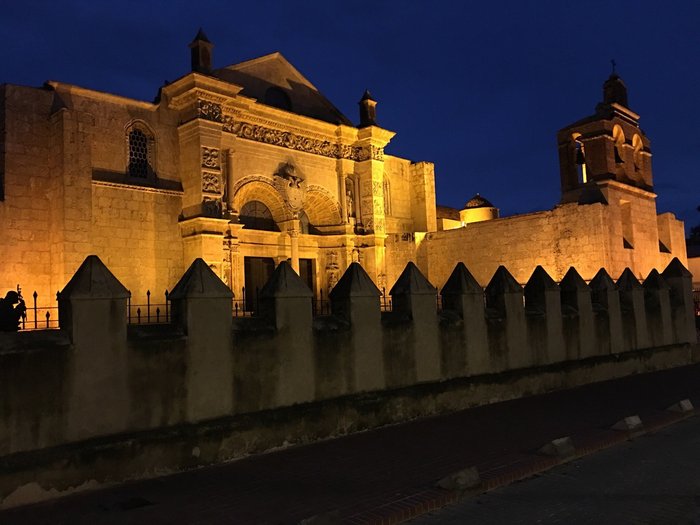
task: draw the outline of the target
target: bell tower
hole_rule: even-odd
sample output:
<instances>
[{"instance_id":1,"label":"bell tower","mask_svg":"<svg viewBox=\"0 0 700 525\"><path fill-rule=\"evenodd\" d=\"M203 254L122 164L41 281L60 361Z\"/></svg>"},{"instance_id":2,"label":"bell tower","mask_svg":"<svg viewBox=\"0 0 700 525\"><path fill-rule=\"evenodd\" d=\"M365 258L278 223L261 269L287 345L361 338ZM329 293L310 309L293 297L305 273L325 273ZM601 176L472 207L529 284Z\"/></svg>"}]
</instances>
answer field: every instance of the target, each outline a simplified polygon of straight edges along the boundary
<instances>
[{"instance_id":1,"label":"bell tower","mask_svg":"<svg viewBox=\"0 0 700 525\"><path fill-rule=\"evenodd\" d=\"M627 87L615 70L614 60L613 71L603 85L603 100L596 106L595 113L560 130L557 137L559 153L562 196L562 202L578 201L585 187L590 189L592 183L598 185L605 181L614 181L649 192L653 191L650 142L639 126L639 115L629 109Z\"/></svg>"}]
</instances>

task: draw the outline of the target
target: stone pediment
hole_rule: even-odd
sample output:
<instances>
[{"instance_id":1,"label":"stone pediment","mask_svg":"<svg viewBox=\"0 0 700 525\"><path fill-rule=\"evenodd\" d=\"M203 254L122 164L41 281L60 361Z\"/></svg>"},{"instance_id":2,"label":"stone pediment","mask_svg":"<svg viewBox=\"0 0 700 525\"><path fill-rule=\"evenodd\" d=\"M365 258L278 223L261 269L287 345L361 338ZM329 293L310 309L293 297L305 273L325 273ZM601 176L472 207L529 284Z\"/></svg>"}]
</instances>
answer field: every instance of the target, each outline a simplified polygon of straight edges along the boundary
<instances>
[{"instance_id":1,"label":"stone pediment","mask_svg":"<svg viewBox=\"0 0 700 525\"><path fill-rule=\"evenodd\" d=\"M307 79L288 61L278 51L268 55L225 67L214 72L215 76L222 80L235 84L242 87L242 95L253 98L264 104L275 106L297 114L313 118L334 124L343 124L353 126L352 122L344 115ZM289 99L290 107L286 108L269 101L268 95L271 88L275 88Z\"/></svg>"}]
</instances>

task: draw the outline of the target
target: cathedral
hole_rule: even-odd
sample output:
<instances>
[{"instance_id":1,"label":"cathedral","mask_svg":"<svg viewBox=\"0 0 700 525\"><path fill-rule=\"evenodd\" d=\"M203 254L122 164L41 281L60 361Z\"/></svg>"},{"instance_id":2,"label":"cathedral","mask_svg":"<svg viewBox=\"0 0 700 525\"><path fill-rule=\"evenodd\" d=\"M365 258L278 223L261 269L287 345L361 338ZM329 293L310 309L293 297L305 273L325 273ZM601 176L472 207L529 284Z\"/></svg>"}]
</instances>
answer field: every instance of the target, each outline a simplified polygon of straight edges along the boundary
<instances>
[{"instance_id":1,"label":"cathedral","mask_svg":"<svg viewBox=\"0 0 700 525\"><path fill-rule=\"evenodd\" d=\"M85 257L95 253L132 293L132 300L143 302L146 291L170 290L194 260L201 257L233 291L241 309L254 310L255 295L281 261L288 260L318 298L324 299L350 263L359 261L380 288L389 290L408 261L414 261L434 285L441 288L457 262L462 260L483 286L503 264L523 284L538 264L558 281L572 265L588 280L603 266L615 279L627 266L641 279L653 269L662 269L675 257L686 263L683 223L669 213L657 215L652 176L650 142L638 125L639 116L628 107L626 85L614 72L604 84L602 99L592 115L563 128L558 134L562 200L551 210L500 218L498 209L486 197L466 195L463 210L436 205L434 164L395 157L386 151L394 133L377 125L376 102L368 91L359 100L359 125L344 115L278 52L218 69L212 67L213 45L201 30L189 45L192 71L161 87L153 103L52 81L39 88L4 84L0 86L0 217L3 264L0 270L0 290L21 286L48 298L63 288Z\"/></svg>"}]
</instances>

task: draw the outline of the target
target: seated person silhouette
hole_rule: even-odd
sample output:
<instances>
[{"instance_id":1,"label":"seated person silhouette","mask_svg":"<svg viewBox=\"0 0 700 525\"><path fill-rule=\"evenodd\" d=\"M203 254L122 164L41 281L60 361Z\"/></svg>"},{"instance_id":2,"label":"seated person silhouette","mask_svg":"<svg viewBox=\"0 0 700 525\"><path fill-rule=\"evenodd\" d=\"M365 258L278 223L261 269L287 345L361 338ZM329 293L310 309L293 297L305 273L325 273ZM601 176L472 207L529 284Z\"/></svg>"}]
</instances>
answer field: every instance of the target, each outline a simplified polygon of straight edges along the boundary
<instances>
[{"instance_id":1,"label":"seated person silhouette","mask_svg":"<svg viewBox=\"0 0 700 525\"><path fill-rule=\"evenodd\" d=\"M8 291L4 299L0 299L0 331L18 331L19 327L20 321L26 310L25 304L19 297L18 293L15 291Z\"/></svg>"}]
</instances>

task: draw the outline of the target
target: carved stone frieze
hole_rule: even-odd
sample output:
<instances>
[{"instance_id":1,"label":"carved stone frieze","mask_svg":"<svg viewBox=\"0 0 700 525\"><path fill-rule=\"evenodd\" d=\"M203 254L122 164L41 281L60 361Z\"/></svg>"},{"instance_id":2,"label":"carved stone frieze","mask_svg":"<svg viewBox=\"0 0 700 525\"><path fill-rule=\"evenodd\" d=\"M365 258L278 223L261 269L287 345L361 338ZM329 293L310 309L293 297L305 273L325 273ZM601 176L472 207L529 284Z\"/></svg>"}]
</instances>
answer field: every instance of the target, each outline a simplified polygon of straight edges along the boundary
<instances>
[{"instance_id":1,"label":"carved stone frieze","mask_svg":"<svg viewBox=\"0 0 700 525\"><path fill-rule=\"evenodd\" d=\"M216 148L202 147L202 167L213 169L220 169L220 151Z\"/></svg>"},{"instance_id":2,"label":"carved stone frieze","mask_svg":"<svg viewBox=\"0 0 700 525\"><path fill-rule=\"evenodd\" d=\"M219 175L215 173L207 172L202 172L202 191L206 193L212 193L221 194L221 181Z\"/></svg>"},{"instance_id":3,"label":"carved stone frieze","mask_svg":"<svg viewBox=\"0 0 700 525\"><path fill-rule=\"evenodd\" d=\"M221 120L223 124L222 130L242 138L304 152L337 159L345 159L357 161L362 161L370 159L377 160L383 160L383 148L372 146L366 147L335 143L325 140L303 136L289 131L279 130L256 124L240 121L229 115L222 115Z\"/></svg>"},{"instance_id":4,"label":"carved stone frieze","mask_svg":"<svg viewBox=\"0 0 700 525\"><path fill-rule=\"evenodd\" d=\"M372 145L371 147L370 145L370 157L374 160L383 161L384 159L383 155L384 153L384 149L380 147Z\"/></svg>"},{"instance_id":5,"label":"carved stone frieze","mask_svg":"<svg viewBox=\"0 0 700 525\"><path fill-rule=\"evenodd\" d=\"M198 98L197 103L198 116L203 119L208 120L215 122L222 122L222 110L221 105L207 100L199 99Z\"/></svg>"}]
</instances>

